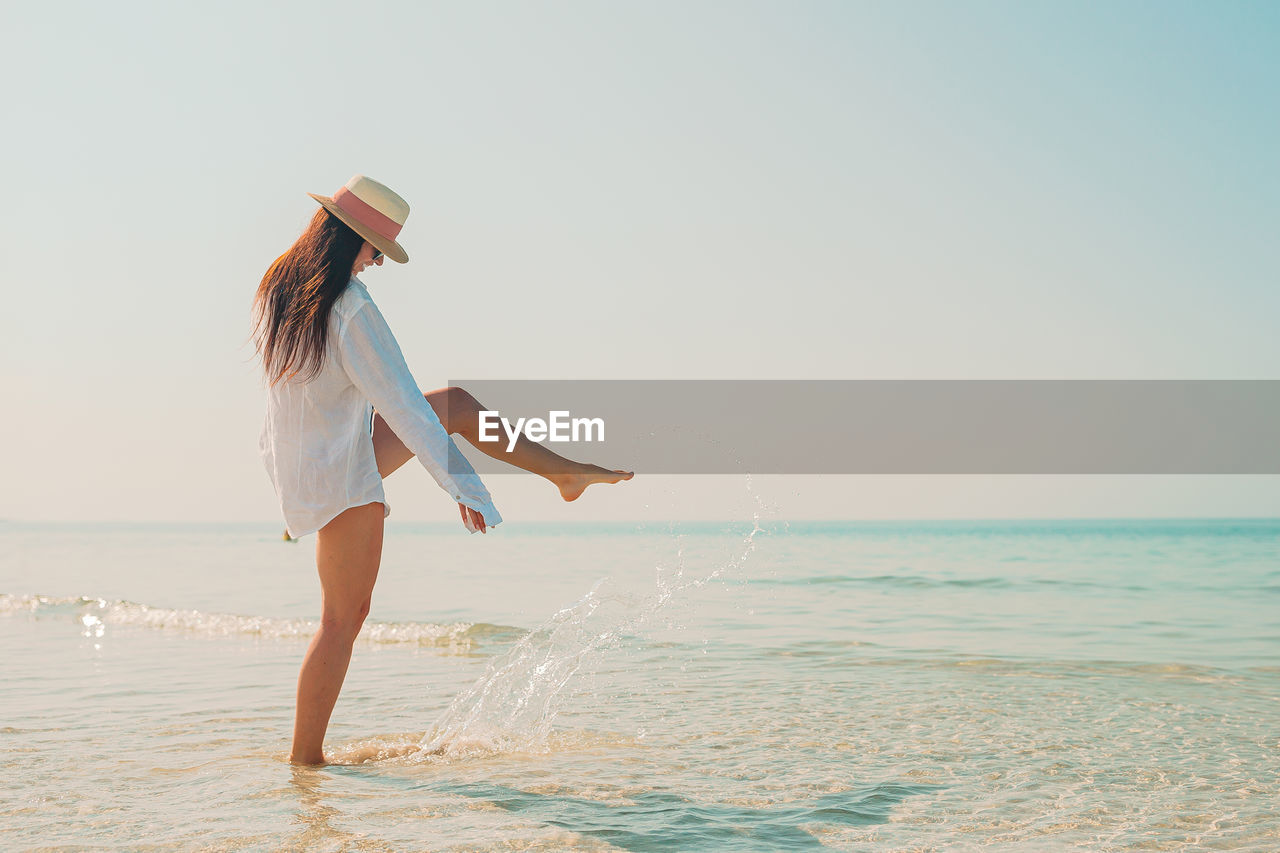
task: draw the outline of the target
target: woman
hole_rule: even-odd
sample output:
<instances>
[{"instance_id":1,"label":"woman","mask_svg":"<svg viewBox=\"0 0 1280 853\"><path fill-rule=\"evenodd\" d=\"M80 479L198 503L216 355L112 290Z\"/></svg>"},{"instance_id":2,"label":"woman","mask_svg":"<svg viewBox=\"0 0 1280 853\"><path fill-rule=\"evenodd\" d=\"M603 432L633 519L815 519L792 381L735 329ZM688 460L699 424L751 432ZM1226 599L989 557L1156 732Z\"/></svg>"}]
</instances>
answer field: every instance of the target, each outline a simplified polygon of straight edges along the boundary
<instances>
[{"instance_id":1,"label":"woman","mask_svg":"<svg viewBox=\"0 0 1280 853\"><path fill-rule=\"evenodd\" d=\"M552 480L565 500L575 500L589 484L631 479L632 473L573 462L522 436L510 454L503 443L478 442L478 414L484 407L462 389L452 387L421 393L385 320L356 274L389 258L403 264L409 257L396 240L409 212L408 203L384 185L358 174L331 198L310 194L321 206L294 245L270 266L255 295L253 334L269 385L267 411L260 438L261 457L278 495L289 535L295 538L317 531L316 560L322 588L322 622L308 649L299 676L291 761L301 764L323 764L323 738L349 664L352 645L368 613L381 555L384 519L390 512L381 481L414 456L457 503L462 521L472 533L498 525L502 520L479 476L455 447L449 434L460 434L482 451Z\"/></svg>"}]
</instances>

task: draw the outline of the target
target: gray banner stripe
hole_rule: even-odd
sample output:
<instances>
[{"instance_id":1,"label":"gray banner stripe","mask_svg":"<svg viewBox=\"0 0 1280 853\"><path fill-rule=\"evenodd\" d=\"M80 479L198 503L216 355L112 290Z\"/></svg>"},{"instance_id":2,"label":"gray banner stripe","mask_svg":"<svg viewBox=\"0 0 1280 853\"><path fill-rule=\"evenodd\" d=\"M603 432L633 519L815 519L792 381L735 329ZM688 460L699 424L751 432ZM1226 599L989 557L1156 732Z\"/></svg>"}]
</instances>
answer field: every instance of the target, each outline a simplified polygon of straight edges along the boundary
<instances>
[{"instance_id":1,"label":"gray banner stripe","mask_svg":"<svg viewBox=\"0 0 1280 853\"><path fill-rule=\"evenodd\" d=\"M1280 380L457 380L449 384L461 386L513 424L519 417L548 419L549 411L567 411L572 418L602 418L606 427L604 442L541 442L568 458L647 473L874 474L1280 474ZM466 446L466 453L482 473L514 470ZM500 442L490 445L505 453L507 436L499 427Z\"/></svg>"}]
</instances>

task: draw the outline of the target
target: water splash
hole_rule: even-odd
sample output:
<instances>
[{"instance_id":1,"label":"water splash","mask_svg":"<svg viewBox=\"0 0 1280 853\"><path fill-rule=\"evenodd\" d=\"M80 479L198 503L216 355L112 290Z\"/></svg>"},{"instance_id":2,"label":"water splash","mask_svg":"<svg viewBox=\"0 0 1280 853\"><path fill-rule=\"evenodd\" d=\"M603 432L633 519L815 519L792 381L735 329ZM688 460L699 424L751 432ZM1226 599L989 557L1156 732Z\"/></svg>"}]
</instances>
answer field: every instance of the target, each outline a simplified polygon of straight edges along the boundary
<instances>
[{"instance_id":1,"label":"water splash","mask_svg":"<svg viewBox=\"0 0 1280 853\"><path fill-rule=\"evenodd\" d=\"M514 647L489 662L483 677L459 695L425 735L412 759L459 758L489 753L547 752L553 723L567 700L567 689L586 662L647 626L666 606L688 590L699 588L742 566L756 547L755 539L762 531L763 504L757 496L751 531L742 538L740 553L723 561L704 576L688 576L682 536L677 538L674 572L665 578L662 565L657 566L656 592L646 597L616 590L617 583L607 576L596 581L585 595L524 636Z\"/></svg>"}]
</instances>

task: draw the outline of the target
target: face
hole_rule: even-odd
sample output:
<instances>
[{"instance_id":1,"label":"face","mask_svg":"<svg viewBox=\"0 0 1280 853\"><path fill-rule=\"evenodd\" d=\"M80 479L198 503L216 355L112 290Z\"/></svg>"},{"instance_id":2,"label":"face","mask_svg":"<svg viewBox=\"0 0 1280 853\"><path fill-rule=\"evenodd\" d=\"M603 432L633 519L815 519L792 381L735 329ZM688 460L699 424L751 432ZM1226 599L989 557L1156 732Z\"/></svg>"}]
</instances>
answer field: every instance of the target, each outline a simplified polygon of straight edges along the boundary
<instances>
[{"instance_id":1,"label":"face","mask_svg":"<svg viewBox=\"0 0 1280 853\"><path fill-rule=\"evenodd\" d=\"M381 266L385 257L373 245L366 241L357 255L352 270L353 275L361 273L369 266Z\"/></svg>"}]
</instances>

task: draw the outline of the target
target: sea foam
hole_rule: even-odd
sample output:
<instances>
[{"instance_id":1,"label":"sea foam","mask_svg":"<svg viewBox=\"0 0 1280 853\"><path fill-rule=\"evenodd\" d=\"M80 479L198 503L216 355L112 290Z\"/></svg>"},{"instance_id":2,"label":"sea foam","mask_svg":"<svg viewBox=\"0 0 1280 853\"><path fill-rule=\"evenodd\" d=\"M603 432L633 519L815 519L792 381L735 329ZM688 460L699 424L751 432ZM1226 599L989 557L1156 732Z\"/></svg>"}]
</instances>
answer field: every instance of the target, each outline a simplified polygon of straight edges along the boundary
<instances>
[{"instance_id":1,"label":"sea foam","mask_svg":"<svg viewBox=\"0 0 1280 853\"><path fill-rule=\"evenodd\" d=\"M248 636L270 639L309 639L319 627L319 620L253 616L156 607L140 603L83 596L75 597L0 594L0 615L11 616L26 614L36 618L62 618L79 625L86 636L102 636L114 626L176 631L211 637ZM456 622L451 623L387 622L366 621L358 637L357 642L425 646L458 653L466 652L483 643L516 639L525 632L521 628L485 623Z\"/></svg>"}]
</instances>

